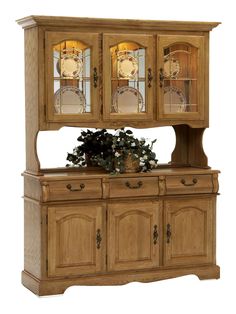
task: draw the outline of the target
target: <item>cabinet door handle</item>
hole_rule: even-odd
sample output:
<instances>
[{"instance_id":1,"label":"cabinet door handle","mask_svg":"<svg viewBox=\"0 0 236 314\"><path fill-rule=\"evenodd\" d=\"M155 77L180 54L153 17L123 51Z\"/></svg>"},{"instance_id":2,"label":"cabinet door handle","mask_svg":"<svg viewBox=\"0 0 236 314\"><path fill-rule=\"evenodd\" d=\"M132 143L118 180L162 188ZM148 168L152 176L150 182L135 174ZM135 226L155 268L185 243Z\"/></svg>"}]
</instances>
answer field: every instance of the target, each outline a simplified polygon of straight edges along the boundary
<instances>
[{"instance_id":1,"label":"cabinet door handle","mask_svg":"<svg viewBox=\"0 0 236 314\"><path fill-rule=\"evenodd\" d=\"M69 184L65 187L70 191L73 192L81 191L85 188L85 184L81 183L80 186L80 188L79 189L73 188L71 184Z\"/></svg>"},{"instance_id":2,"label":"cabinet door handle","mask_svg":"<svg viewBox=\"0 0 236 314\"><path fill-rule=\"evenodd\" d=\"M185 179L181 179L180 183L181 182L184 186L193 186L199 181L195 178L194 177L191 183L186 183Z\"/></svg>"},{"instance_id":3,"label":"cabinet door handle","mask_svg":"<svg viewBox=\"0 0 236 314\"><path fill-rule=\"evenodd\" d=\"M160 70L159 74L160 86L162 88L163 87L164 75L163 68L160 68L159 72Z\"/></svg>"},{"instance_id":4,"label":"cabinet door handle","mask_svg":"<svg viewBox=\"0 0 236 314\"><path fill-rule=\"evenodd\" d=\"M151 68L148 68L148 85L149 89L152 85L151 86L151 82L153 79L152 72Z\"/></svg>"},{"instance_id":5,"label":"cabinet door handle","mask_svg":"<svg viewBox=\"0 0 236 314\"><path fill-rule=\"evenodd\" d=\"M170 243L171 233L171 228L170 224L167 224L167 229L166 233L167 239L167 243Z\"/></svg>"},{"instance_id":6,"label":"cabinet door handle","mask_svg":"<svg viewBox=\"0 0 236 314\"><path fill-rule=\"evenodd\" d=\"M125 184L128 188L132 189L136 189L140 188L143 184L142 181L138 181L137 184L138 185L131 185L131 183L127 181Z\"/></svg>"},{"instance_id":7,"label":"cabinet door handle","mask_svg":"<svg viewBox=\"0 0 236 314\"><path fill-rule=\"evenodd\" d=\"M97 85L98 79L97 69L98 68L94 67L93 72L93 83L95 84L93 84L96 89L97 87L98 83Z\"/></svg>"},{"instance_id":8,"label":"cabinet door handle","mask_svg":"<svg viewBox=\"0 0 236 314\"><path fill-rule=\"evenodd\" d=\"M100 249L101 245L102 238L101 235L101 230L99 229L97 229L96 236L96 245L97 249Z\"/></svg>"},{"instance_id":9,"label":"cabinet door handle","mask_svg":"<svg viewBox=\"0 0 236 314\"><path fill-rule=\"evenodd\" d=\"M153 230L153 242L155 246L157 243L158 236L157 225L154 225Z\"/></svg>"}]
</instances>

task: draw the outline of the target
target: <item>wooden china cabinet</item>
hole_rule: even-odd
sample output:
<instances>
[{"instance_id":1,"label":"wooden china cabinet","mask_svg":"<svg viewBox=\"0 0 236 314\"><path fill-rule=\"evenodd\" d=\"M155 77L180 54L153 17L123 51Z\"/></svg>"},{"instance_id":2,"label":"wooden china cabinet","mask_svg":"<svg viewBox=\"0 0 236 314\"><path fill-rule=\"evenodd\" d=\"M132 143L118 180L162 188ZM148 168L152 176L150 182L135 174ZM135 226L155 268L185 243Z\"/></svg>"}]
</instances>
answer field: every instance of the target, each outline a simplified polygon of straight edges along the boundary
<instances>
[{"instance_id":1,"label":"wooden china cabinet","mask_svg":"<svg viewBox=\"0 0 236 314\"><path fill-rule=\"evenodd\" d=\"M147 282L191 274L195 274L201 279L219 278L220 270L216 263L216 198L218 190L218 170L210 169L202 145L203 133L209 122L209 81L209 32L220 23L212 22L189 22L124 20L35 16L31 16L16 21L25 29L26 168L24 173L25 259L22 280L23 285L38 295L62 294L67 287L74 285L117 285L134 281ZM63 126L110 128L115 129L123 127L145 128L167 126L173 126L176 136L176 145L169 163L147 173L126 173L114 176L98 168L42 169L37 154L37 136L40 130L59 130Z\"/></svg>"}]
</instances>

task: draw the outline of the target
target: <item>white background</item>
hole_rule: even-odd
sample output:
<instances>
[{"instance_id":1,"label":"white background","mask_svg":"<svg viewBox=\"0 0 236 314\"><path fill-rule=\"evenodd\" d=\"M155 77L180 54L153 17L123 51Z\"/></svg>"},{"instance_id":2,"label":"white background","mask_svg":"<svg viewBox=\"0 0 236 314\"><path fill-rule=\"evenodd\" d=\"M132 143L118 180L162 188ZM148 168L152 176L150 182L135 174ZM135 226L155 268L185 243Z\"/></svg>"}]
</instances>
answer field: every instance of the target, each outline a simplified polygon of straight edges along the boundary
<instances>
[{"instance_id":1,"label":"white background","mask_svg":"<svg viewBox=\"0 0 236 314\"><path fill-rule=\"evenodd\" d=\"M1 180L0 269L0 313L108 313L182 313L236 313L235 289L236 269L235 265L236 259L235 231L236 221L234 194L235 194L235 153L236 75L235 12L233 0L215 1L200 0L196 1L184 0L170 0L166 1L150 0L141 1L127 0L108 1L100 0L77 1L72 0L42 1L25 0L17 1L1 1L0 21L1 25L0 58L0 97L1 129L0 136ZM38 298L20 285L20 273L23 267L23 202L21 198L23 191L23 181L20 175L25 168L24 131L24 74L23 51L23 32L14 20L31 14L40 15L49 15L127 18L174 20L221 21L222 25L213 30L211 34L210 69L210 129L205 132L204 143L210 166L221 170L220 181L220 195L218 199L217 230L217 261L221 268L221 280L200 281L194 275L149 284L133 283L125 286L111 287L71 287L61 296ZM149 137L155 137L154 133Z\"/></svg>"}]
</instances>

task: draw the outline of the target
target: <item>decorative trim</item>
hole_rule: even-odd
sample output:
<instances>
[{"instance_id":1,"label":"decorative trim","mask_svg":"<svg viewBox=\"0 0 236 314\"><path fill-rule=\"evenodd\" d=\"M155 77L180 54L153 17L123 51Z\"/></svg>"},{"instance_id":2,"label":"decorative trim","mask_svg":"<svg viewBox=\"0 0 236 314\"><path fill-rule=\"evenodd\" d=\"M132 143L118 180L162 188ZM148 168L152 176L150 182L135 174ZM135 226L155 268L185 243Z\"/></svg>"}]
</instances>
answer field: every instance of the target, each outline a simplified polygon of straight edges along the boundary
<instances>
[{"instance_id":1,"label":"decorative trim","mask_svg":"<svg viewBox=\"0 0 236 314\"><path fill-rule=\"evenodd\" d=\"M30 28L36 26L55 26L60 27L65 25L65 24L69 27L94 27L108 29L112 27L116 27L118 29L122 29L126 28L133 29L139 29L142 25L142 29L155 30L166 30L191 31L193 27L197 31L209 31L220 24L220 22L202 22L194 21L196 22L184 21L172 21L142 20L120 19L94 18L69 17L51 16L42 16L33 15L15 21L24 28Z\"/></svg>"},{"instance_id":2,"label":"decorative trim","mask_svg":"<svg viewBox=\"0 0 236 314\"><path fill-rule=\"evenodd\" d=\"M213 188L212 192L215 193L217 193L219 189L218 174L216 173L212 175Z\"/></svg>"},{"instance_id":3,"label":"decorative trim","mask_svg":"<svg viewBox=\"0 0 236 314\"><path fill-rule=\"evenodd\" d=\"M64 279L55 279L41 280L35 277L26 271L22 271L22 284L34 293L40 296L46 295L61 294L69 287L75 285L123 285L134 281L143 282L143 283L173 278L181 276L190 275L196 275L200 280L207 279L220 279L220 267L216 265L212 264L213 265L182 267L176 268L166 268L162 267L148 270L136 271L131 271L115 272L111 273L90 275L77 277L73 277Z\"/></svg>"},{"instance_id":4,"label":"decorative trim","mask_svg":"<svg viewBox=\"0 0 236 314\"><path fill-rule=\"evenodd\" d=\"M42 182L42 200L43 202L47 202L49 199L49 184L46 182Z\"/></svg>"},{"instance_id":5,"label":"decorative trim","mask_svg":"<svg viewBox=\"0 0 236 314\"><path fill-rule=\"evenodd\" d=\"M159 176L159 194L161 195L165 195L166 193L166 180L165 176Z\"/></svg>"}]
</instances>

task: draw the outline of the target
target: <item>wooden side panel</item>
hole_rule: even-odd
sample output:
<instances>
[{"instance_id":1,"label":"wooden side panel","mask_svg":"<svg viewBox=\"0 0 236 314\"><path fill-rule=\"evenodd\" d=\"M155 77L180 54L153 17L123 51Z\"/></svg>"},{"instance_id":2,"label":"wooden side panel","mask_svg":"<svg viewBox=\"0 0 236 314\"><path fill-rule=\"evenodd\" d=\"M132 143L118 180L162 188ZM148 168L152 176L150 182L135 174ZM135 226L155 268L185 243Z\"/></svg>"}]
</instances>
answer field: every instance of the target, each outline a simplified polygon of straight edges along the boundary
<instances>
[{"instance_id":1,"label":"wooden side panel","mask_svg":"<svg viewBox=\"0 0 236 314\"><path fill-rule=\"evenodd\" d=\"M104 259L105 245L106 241L105 230L104 207L102 203L90 204L84 204L67 206L60 205L48 208L48 277L86 274L100 272L104 269L105 265ZM101 243L98 245L98 240Z\"/></svg>"},{"instance_id":2,"label":"wooden side panel","mask_svg":"<svg viewBox=\"0 0 236 314\"><path fill-rule=\"evenodd\" d=\"M39 121L38 94L38 73L38 28L36 27L25 31L25 89L26 123L26 170L33 172L39 172L40 166L37 154L36 143L37 135L39 127Z\"/></svg>"},{"instance_id":3,"label":"wooden side panel","mask_svg":"<svg viewBox=\"0 0 236 314\"><path fill-rule=\"evenodd\" d=\"M40 181L36 178L38 177L24 175L24 196L31 198L35 200L41 200L42 196L42 189L40 183Z\"/></svg>"},{"instance_id":4,"label":"wooden side panel","mask_svg":"<svg viewBox=\"0 0 236 314\"><path fill-rule=\"evenodd\" d=\"M203 134L205 130L206 129L199 128L201 129L195 129L189 128L189 132L188 143L189 147L188 154L189 163L191 166L206 167L208 166L208 160L203 148L203 144L202 142L203 138Z\"/></svg>"},{"instance_id":5,"label":"wooden side panel","mask_svg":"<svg viewBox=\"0 0 236 314\"><path fill-rule=\"evenodd\" d=\"M172 152L171 159L172 164L185 165L196 167L208 168L208 159L204 151L202 142L204 130L206 129L202 128L192 128L187 125L177 125L173 126L176 136L176 143L174 151Z\"/></svg>"},{"instance_id":6,"label":"wooden side panel","mask_svg":"<svg viewBox=\"0 0 236 314\"><path fill-rule=\"evenodd\" d=\"M194 199L192 198L184 198L173 200L164 201L165 238L165 242L164 265L168 266L171 265L180 265L212 263L214 262L214 229L215 223L214 219L215 205L215 196L208 196Z\"/></svg>"},{"instance_id":7,"label":"wooden side panel","mask_svg":"<svg viewBox=\"0 0 236 314\"><path fill-rule=\"evenodd\" d=\"M108 270L112 271L116 270L139 269L154 267L159 266L160 234L160 203L152 201L138 202L136 201L131 203L121 202L114 204L110 204L108 207Z\"/></svg>"},{"instance_id":8,"label":"wooden side panel","mask_svg":"<svg viewBox=\"0 0 236 314\"><path fill-rule=\"evenodd\" d=\"M41 211L40 206L35 202L29 200L25 200L24 204L24 263L24 269L39 279L41 276L41 243L42 243L41 239L42 235L41 228Z\"/></svg>"}]
</instances>

